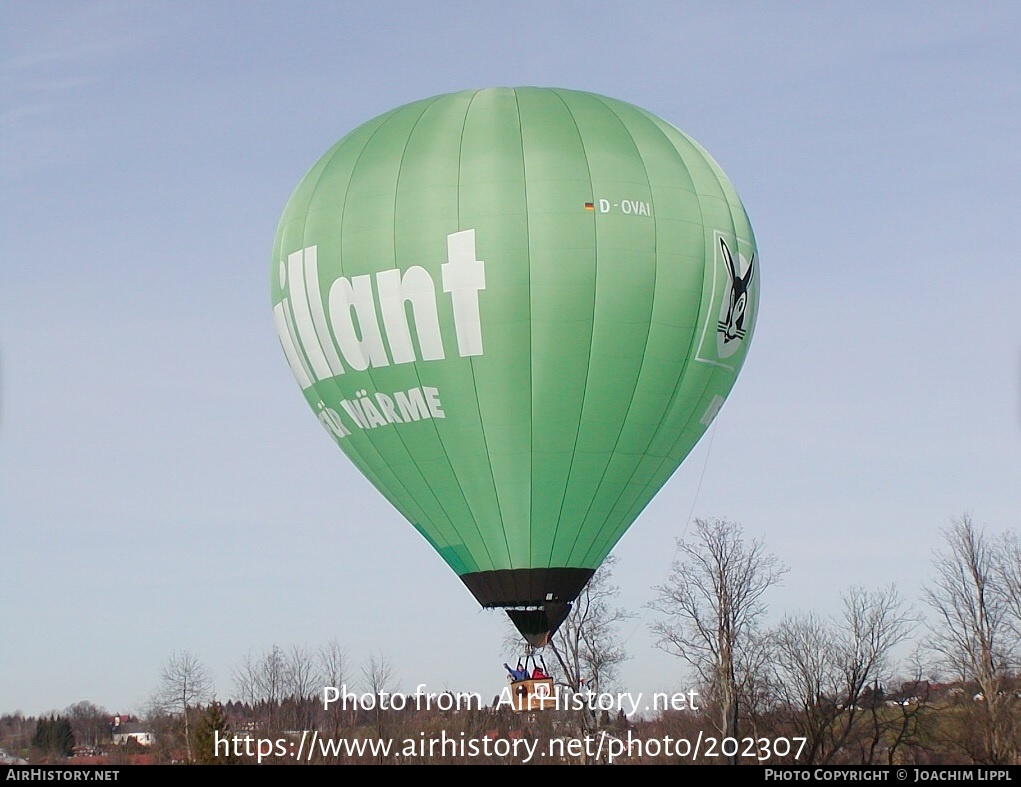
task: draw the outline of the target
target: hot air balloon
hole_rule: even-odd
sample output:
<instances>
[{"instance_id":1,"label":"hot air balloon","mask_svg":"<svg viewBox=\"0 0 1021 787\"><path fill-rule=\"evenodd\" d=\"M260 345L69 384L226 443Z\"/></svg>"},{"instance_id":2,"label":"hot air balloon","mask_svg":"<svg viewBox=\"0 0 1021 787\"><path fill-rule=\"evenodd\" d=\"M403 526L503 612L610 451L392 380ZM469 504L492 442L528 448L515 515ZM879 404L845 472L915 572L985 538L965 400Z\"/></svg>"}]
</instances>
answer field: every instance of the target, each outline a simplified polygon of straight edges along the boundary
<instances>
[{"instance_id":1,"label":"hot air balloon","mask_svg":"<svg viewBox=\"0 0 1021 787\"><path fill-rule=\"evenodd\" d=\"M300 181L281 218L271 259L274 321L289 365L317 419L360 471L418 530L484 607L505 607L531 644L544 645L600 563L705 432L727 397L744 360L757 316L759 277L754 235L741 202L721 169L697 143L670 124L631 104L586 92L530 87L472 90L428 98L395 109L353 130L325 154Z\"/></svg>"}]
</instances>

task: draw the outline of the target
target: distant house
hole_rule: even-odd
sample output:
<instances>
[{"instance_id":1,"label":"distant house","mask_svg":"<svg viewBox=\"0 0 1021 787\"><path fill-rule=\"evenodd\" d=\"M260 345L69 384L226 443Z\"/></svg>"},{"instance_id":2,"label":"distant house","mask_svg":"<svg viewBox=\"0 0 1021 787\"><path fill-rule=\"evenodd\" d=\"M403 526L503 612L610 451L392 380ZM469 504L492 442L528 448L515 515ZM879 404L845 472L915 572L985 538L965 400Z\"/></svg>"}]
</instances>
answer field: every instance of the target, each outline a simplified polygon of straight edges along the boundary
<instances>
[{"instance_id":1,"label":"distant house","mask_svg":"<svg viewBox=\"0 0 1021 787\"><path fill-rule=\"evenodd\" d=\"M143 746L151 746L154 741L153 734L147 725L133 718L118 715L113 718L111 726L112 739L114 744L121 745L126 744L132 741Z\"/></svg>"}]
</instances>

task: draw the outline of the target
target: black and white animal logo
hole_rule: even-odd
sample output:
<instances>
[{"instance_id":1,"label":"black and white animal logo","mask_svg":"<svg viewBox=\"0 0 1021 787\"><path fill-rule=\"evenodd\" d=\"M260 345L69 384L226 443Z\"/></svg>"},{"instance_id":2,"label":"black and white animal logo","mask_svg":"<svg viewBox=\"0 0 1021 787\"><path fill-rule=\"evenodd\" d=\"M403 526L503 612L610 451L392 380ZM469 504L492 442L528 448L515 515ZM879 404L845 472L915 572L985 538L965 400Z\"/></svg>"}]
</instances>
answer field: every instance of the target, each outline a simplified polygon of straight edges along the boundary
<instances>
[{"instance_id":1,"label":"black and white animal logo","mask_svg":"<svg viewBox=\"0 0 1021 787\"><path fill-rule=\"evenodd\" d=\"M724 298L717 327L717 344L721 356L727 356L735 351L745 337L745 321L749 314L750 286L754 277L755 263L754 252L743 273L740 268L745 259L739 254L736 262L724 239L720 237L719 242L724 263L729 276L730 284L728 296Z\"/></svg>"}]
</instances>

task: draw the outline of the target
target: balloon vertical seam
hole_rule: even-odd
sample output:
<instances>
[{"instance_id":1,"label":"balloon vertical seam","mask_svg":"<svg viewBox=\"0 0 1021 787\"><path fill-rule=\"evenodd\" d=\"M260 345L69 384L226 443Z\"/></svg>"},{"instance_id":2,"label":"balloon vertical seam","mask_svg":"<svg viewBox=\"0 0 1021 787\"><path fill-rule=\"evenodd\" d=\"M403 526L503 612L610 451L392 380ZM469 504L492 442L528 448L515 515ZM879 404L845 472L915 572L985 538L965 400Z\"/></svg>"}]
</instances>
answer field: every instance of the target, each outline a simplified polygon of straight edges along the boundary
<instances>
[{"instance_id":1,"label":"balloon vertical seam","mask_svg":"<svg viewBox=\"0 0 1021 787\"><path fill-rule=\"evenodd\" d=\"M394 190L393 209L394 219L393 223L394 265L397 266L396 252L397 240L397 202L400 189L401 176L407 151L415 132L426 113L435 106L442 105L444 97L440 97L428 105L415 121L407 135L397 170L397 177ZM451 466L450 456L434 419L430 419L430 424L448 465L451 469L450 474L453 478L473 524L479 533L479 538L488 559L493 562L488 547L479 529L475 514L464 491L459 478ZM451 531L457 540L447 539L451 546L458 542L463 545L465 539L459 529L457 518L449 514L438 497L433 494L448 517ZM393 430L410 457L414 460L414 455L401 433L401 430ZM418 365L412 363L411 371L421 387L423 383ZM423 474L423 478L431 489L428 479Z\"/></svg>"},{"instance_id":2,"label":"balloon vertical seam","mask_svg":"<svg viewBox=\"0 0 1021 787\"><path fill-rule=\"evenodd\" d=\"M309 214L321 182L339 153L344 139L335 146L332 154L317 176L310 190L306 211L302 221L301 244L302 248L307 247L307 227ZM374 486L381 491L385 486L378 472L372 469L372 465L363 455L356 443L350 443L351 453L346 453ZM324 386L328 391L332 389L339 399L343 397L338 378L334 376L326 380L314 382L313 388L319 397L319 386ZM355 163L352 167L352 174L365 148L382 126L386 124L399 110L399 108L384 115L377 126L364 142ZM407 497L411 498L402 482L391 472L390 474L405 493ZM341 207L341 216L347 201L350 185L349 179L345 192L344 203ZM304 354L304 348L298 350Z\"/></svg>"},{"instance_id":3,"label":"balloon vertical seam","mask_svg":"<svg viewBox=\"0 0 1021 787\"><path fill-rule=\"evenodd\" d=\"M606 523L612 519L611 516L624 497L627 487L631 480L641 467L641 458L633 467L632 471L613 505L609 510L602 526L600 526L600 530L590 542L589 551L585 554L583 562L589 562L592 558L593 553L598 554L608 554L626 530L625 528L607 545L605 544L597 550L597 544L603 532L606 528ZM678 372L675 378L674 389L669 401L663 407L658 424L652 432L653 437L646 446L646 451L642 453L642 460L648 456L648 449L651 445L652 441L662 428L664 422L668 417L672 407L678 395L690 361L691 355L690 350L685 355L685 360ZM669 150L673 152L673 154L681 167L688 171L690 177L690 171L684 157L673 142L663 131L656 121L656 117L637 107L632 107L641 117L647 121L651 130L658 133L665 141ZM633 509L635 505L640 505L650 484L646 484L638 495L635 495L633 500L627 509L629 513ZM679 432L678 439L682 439L692 419L698 411L693 409L692 413L680 428ZM700 200L695 200L699 210L699 225L704 228L705 226L705 221ZM695 323L696 327L701 321L701 315L702 297L699 300L699 310ZM658 247L658 231L656 238L657 260L656 270L658 275L659 268ZM693 190L697 197L697 188L695 185L695 178L691 176ZM705 389L712 380L711 375L707 380L702 392L702 396L704 396ZM628 415L625 415L624 424L621 430L621 434L627 423L627 418L630 413L630 407L629 405ZM652 324L650 319L650 331L646 341L646 347L648 347L649 336L652 334ZM638 384L636 380L636 387L632 394L632 404L637 391ZM697 342L697 330L693 335L692 340ZM634 139L630 132L630 128L625 124L628 134ZM650 195L653 191L651 179L650 181ZM639 159L644 163L644 157L639 154ZM671 452L669 451L665 453L667 459ZM663 461L662 459L658 467L662 467ZM607 108L616 114L612 107ZM655 299L653 305L653 313L655 310ZM641 370L638 379L641 380ZM643 369L645 368L644 359L643 361ZM628 521L626 516L623 521ZM645 172L648 174L647 167ZM676 441L672 444L676 445ZM635 143L637 149L638 145ZM611 538L613 534L611 531Z\"/></svg>"},{"instance_id":4,"label":"balloon vertical seam","mask_svg":"<svg viewBox=\"0 0 1021 787\"><path fill-rule=\"evenodd\" d=\"M553 567L553 556L556 551L556 545L564 515L564 508L570 493L577 450L589 387L595 329L595 311L597 296L599 248L598 241L598 223L593 216L593 266L592 325L589 336L589 349L586 358L586 371L584 388L578 414L578 428L574 437L574 443L559 512L550 545L550 554L547 560L547 566ZM550 91L561 101L577 132L581 154L584 160L588 174L590 189L595 199L595 188L592 178L591 166L580 127L569 105L558 90ZM579 533L581 528L579 523Z\"/></svg>"},{"instance_id":5,"label":"balloon vertical seam","mask_svg":"<svg viewBox=\"0 0 1021 787\"><path fill-rule=\"evenodd\" d=\"M424 519L428 519L436 532L434 535L442 535L449 541L449 535L444 535L444 531L452 531L456 536L456 526L446 507L434 492L428 478L413 461L409 464L415 469L429 493L446 520L446 524L436 522L434 518L428 517L427 512L421 504L415 506L420 509ZM340 226L343 226L351 185L365 152L372 140L387 124L395 119L399 113L394 111L370 135L355 161L346 187L344 205L341 210ZM382 460L383 455L373 441L363 434L365 446L370 449L369 453L373 454ZM391 473L407 499L414 504L414 496L396 474ZM342 394L338 377L330 378L338 393ZM361 457L362 451L358 450L358 442L352 442L350 446L353 451ZM423 108L415 124L435 101L431 101ZM345 256L341 245L341 272L343 273ZM372 381L371 364L364 370ZM413 522L417 530L421 532L421 528L417 523ZM408 451L409 458L413 459L412 454ZM401 443L408 449L401 438ZM386 466L386 462L381 463Z\"/></svg>"},{"instance_id":6,"label":"balloon vertical seam","mask_svg":"<svg viewBox=\"0 0 1021 787\"><path fill-rule=\"evenodd\" d=\"M646 368L645 357L652 329L650 320L646 334L641 364L636 372L627 409L622 420L612 449L608 451L606 463L594 492L592 500L582 520L586 523L592 511L592 507L602 491L607 474L614 462L617 447L627 425L638 387L642 378L642 372ZM602 105L605 111L615 118L630 141L643 170L650 197L650 203L654 202L653 190L643 155L628 125L607 103L597 96L593 96L596 103ZM655 308L656 284L658 277L659 259L658 255L656 214L654 208L652 212L653 230L653 254L654 254L651 315ZM595 548L601 537L612 510L612 506L607 512L599 529L588 541L588 546L580 562L584 564L588 562L589 555ZM582 530L578 530L567 562L573 564L579 562L574 550L578 548ZM623 494L627 487L626 483L617 499Z\"/></svg>"},{"instance_id":7,"label":"balloon vertical seam","mask_svg":"<svg viewBox=\"0 0 1021 787\"><path fill-rule=\"evenodd\" d=\"M526 552L530 564L531 562L531 549L534 524L532 520L534 493L532 478L534 470L534 437L535 420L533 416L535 398L533 364L534 341L532 313L531 236L529 230L528 186L526 157L524 139L524 127L521 116L521 110L518 89L513 89L519 132L518 138L521 152L521 174L524 199L524 216L527 245L525 250L526 260L526 274L528 278L528 296L527 300L529 335L528 355L529 391L529 456L528 479L528 505L529 521L527 527L527 541Z\"/></svg>"},{"instance_id":8,"label":"balloon vertical seam","mask_svg":"<svg viewBox=\"0 0 1021 787\"><path fill-rule=\"evenodd\" d=\"M490 452L489 441L486 431L485 420L483 416L481 401L479 397L474 358L469 356L467 360L470 368L475 401L478 408L480 429L486 452L486 458L489 468L489 477L492 481L494 498L500 519L500 531L503 536L509 566L513 564L509 542L507 538L502 509ZM461 210L461 181L464 135L468 125L468 119L473 105L480 91L475 90L465 110L458 150L457 164L458 168L457 180L458 184L456 209L458 230L462 229ZM493 560L486 543L486 550L491 562L494 567L499 564ZM485 538L480 527L479 534L485 544Z\"/></svg>"}]
</instances>

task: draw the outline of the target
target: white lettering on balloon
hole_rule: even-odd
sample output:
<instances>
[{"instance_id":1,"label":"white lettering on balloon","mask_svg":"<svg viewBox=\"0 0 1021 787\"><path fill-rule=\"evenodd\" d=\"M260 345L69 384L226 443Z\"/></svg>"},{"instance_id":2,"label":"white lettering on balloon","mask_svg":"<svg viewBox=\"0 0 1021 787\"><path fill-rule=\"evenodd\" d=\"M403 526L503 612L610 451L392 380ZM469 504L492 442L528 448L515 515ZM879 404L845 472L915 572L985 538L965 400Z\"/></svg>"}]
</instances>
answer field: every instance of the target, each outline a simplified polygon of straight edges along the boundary
<instances>
[{"instance_id":1,"label":"white lettering on balloon","mask_svg":"<svg viewBox=\"0 0 1021 787\"><path fill-rule=\"evenodd\" d=\"M421 386L406 390L389 393L376 392L371 393L366 389L358 390L352 398L340 400L338 409L328 408L322 401L317 404L319 422L337 441L351 434L352 429L369 430L393 424L405 424L425 420L446 418L437 387ZM347 415L347 424L340 414Z\"/></svg>"},{"instance_id":2,"label":"white lettering on balloon","mask_svg":"<svg viewBox=\"0 0 1021 787\"><path fill-rule=\"evenodd\" d=\"M435 284L429 272L421 266L411 266L403 271L397 268L351 277L337 277L331 284L325 301L320 288L316 245L289 254L279 265L280 284L287 294L273 309L277 331L291 369L303 390L318 382L344 374L348 368L355 371L413 362L445 359ZM486 288L484 262L476 259L474 228L447 235L447 262L441 265L441 290L449 296L458 353L462 358L484 354L478 292ZM388 422L380 406L369 401L368 419ZM377 304L382 326L377 318Z\"/></svg>"}]
</instances>

